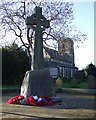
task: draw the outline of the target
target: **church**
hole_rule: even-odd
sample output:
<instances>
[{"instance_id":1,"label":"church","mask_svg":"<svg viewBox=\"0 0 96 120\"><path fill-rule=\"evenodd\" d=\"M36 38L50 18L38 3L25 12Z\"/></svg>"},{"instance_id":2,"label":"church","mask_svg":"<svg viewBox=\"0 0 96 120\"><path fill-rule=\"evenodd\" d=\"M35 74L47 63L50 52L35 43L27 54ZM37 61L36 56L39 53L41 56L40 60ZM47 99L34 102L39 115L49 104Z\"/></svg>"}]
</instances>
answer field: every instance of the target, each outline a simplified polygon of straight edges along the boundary
<instances>
[{"instance_id":1,"label":"church","mask_svg":"<svg viewBox=\"0 0 96 120\"><path fill-rule=\"evenodd\" d=\"M56 50L51 49L46 47L44 47L44 63L45 67L49 69L50 73L53 78L61 77L62 78L74 78L75 74L78 69L79 68L75 67L74 58L74 44L72 39L68 38L64 39L59 40L58 45L58 51Z\"/></svg>"}]
</instances>

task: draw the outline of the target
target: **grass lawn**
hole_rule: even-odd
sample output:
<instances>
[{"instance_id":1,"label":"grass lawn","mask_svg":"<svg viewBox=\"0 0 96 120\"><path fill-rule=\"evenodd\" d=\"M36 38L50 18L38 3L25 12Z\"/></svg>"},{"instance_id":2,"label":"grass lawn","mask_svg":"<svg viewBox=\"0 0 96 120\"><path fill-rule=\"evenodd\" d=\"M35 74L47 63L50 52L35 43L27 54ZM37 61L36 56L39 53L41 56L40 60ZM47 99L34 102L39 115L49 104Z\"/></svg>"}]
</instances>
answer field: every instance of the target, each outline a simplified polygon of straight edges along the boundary
<instances>
[{"instance_id":1,"label":"grass lawn","mask_svg":"<svg viewBox=\"0 0 96 120\"><path fill-rule=\"evenodd\" d=\"M71 88L71 84L67 83L62 83L62 88Z\"/></svg>"},{"instance_id":2,"label":"grass lawn","mask_svg":"<svg viewBox=\"0 0 96 120\"><path fill-rule=\"evenodd\" d=\"M81 82L81 83L76 85L76 87L71 87L74 86L74 83L68 83L64 82L66 83L63 82L62 84L62 88L75 88L84 89L88 89L88 83L86 82Z\"/></svg>"},{"instance_id":3,"label":"grass lawn","mask_svg":"<svg viewBox=\"0 0 96 120\"><path fill-rule=\"evenodd\" d=\"M86 82L81 82L81 83L76 85L76 87L71 87L74 86L72 82L72 84L70 83L64 83L62 84L62 88L75 88L84 89L88 89L88 83Z\"/></svg>"},{"instance_id":4,"label":"grass lawn","mask_svg":"<svg viewBox=\"0 0 96 120\"><path fill-rule=\"evenodd\" d=\"M2 85L4 86L0 87L0 89L3 88L3 89L6 88L18 88L19 90L20 86L21 85Z\"/></svg>"},{"instance_id":5,"label":"grass lawn","mask_svg":"<svg viewBox=\"0 0 96 120\"><path fill-rule=\"evenodd\" d=\"M73 85L73 83L68 83L64 82L66 83L63 82L62 84L62 88L75 88L84 89L88 89L88 83L86 82L81 82L81 83L76 86L78 87L72 87ZM2 89L7 88L17 88L18 89L22 86L20 85L2 85L4 86L0 86L0 89L4 88ZM54 85L55 87L57 86L55 85Z\"/></svg>"},{"instance_id":6,"label":"grass lawn","mask_svg":"<svg viewBox=\"0 0 96 120\"><path fill-rule=\"evenodd\" d=\"M78 86L78 88L84 89L88 89L88 83L86 82L81 82Z\"/></svg>"}]
</instances>

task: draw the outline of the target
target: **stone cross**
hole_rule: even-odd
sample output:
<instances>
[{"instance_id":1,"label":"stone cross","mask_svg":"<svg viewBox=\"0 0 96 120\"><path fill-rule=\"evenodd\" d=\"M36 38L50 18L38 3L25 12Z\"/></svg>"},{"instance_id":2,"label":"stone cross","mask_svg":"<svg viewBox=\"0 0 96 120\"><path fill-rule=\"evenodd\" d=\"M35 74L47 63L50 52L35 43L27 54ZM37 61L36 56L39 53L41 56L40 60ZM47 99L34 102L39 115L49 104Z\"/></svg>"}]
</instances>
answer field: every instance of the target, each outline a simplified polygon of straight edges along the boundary
<instances>
[{"instance_id":1,"label":"stone cross","mask_svg":"<svg viewBox=\"0 0 96 120\"><path fill-rule=\"evenodd\" d=\"M27 17L26 21L26 25L31 26L35 32L35 36L34 51L34 55L33 70L27 71L25 75L24 79L22 83L21 89L21 93L19 93L25 97L25 98L31 96L31 95L44 96L53 96L55 92L54 91L53 84L53 80L48 69L44 69L43 52L43 41L42 37L43 31L44 30L49 27L49 21L47 20L46 19L42 14L42 8L38 7L36 7L36 9L35 14L34 14L29 17Z\"/></svg>"},{"instance_id":2,"label":"stone cross","mask_svg":"<svg viewBox=\"0 0 96 120\"><path fill-rule=\"evenodd\" d=\"M34 51L34 58L33 69L43 69L44 68L43 53L43 44L42 31L49 27L50 25L48 24L50 24L48 20L46 20L46 19L42 14L42 8L40 7L36 7L36 9L35 14L31 15L32 16L27 17L26 21L26 25L31 25L33 29L34 31L35 29L35 36Z\"/></svg>"}]
</instances>

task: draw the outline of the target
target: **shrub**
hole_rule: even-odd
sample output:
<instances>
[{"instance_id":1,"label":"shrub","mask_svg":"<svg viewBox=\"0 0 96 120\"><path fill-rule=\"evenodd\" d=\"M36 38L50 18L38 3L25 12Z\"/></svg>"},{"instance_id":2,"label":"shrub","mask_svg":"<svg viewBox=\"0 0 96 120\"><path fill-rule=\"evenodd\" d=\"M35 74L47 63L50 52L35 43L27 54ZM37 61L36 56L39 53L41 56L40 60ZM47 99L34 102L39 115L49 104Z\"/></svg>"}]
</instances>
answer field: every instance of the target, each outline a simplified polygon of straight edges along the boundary
<instances>
[{"instance_id":1,"label":"shrub","mask_svg":"<svg viewBox=\"0 0 96 120\"><path fill-rule=\"evenodd\" d=\"M27 71L30 69L30 65L28 55L27 57L26 51L22 50L24 49L19 49L17 50L18 47L15 48L11 46L7 46L7 47L2 48L2 84L5 85L21 84L25 73Z\"/></svg>"},{"instance_id":2,"label":"shrub","mask_svg":"<svg viewBox=\"0 0 96 120\"><path fill-rule=\"evenodd\" d=\"M70 83L72 79L67 78L63 78L63 82L66 83Z\"/></svg>"},{"instance_id":3,"label":"shrub","mask_svg":"<svg viewBox=\"0 0 96 120\"><path fill-rule=\"evenodd\" d=\"M86 82L81 82L78 86L78 88L87 89L88 89L88 83Z\"/></svg>"},{"instance_id":4,"label":"shrub","mask_svg":"<svg viewBox=\"0 0 96 120\"><path fill-rule=\"evenodd\" d=\"M70 88L71 84L70 86L70 83L64 83L63 81L62 87L65 88Z\"/></svg>"},{"instance_id":5,"label":"shrub","mask_svg":"<svg viewBox=\"0 0 96 120\"><path fill-rule=\"evenodd\" d=\"M73 88L77 88L78 86L78 79L72 79L71 84L72 89Z\"/></svg>"}]
</instances>

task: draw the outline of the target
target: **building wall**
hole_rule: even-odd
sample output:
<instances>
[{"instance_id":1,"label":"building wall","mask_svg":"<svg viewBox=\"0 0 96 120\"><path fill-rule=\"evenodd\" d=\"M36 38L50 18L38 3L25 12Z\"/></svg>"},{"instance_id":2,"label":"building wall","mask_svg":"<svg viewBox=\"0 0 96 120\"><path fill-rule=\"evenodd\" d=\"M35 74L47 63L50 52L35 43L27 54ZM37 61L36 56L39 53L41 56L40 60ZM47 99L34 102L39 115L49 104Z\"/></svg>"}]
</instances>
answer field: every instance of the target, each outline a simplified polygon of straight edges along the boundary
<instances>
[{"instance_id":1,"label":"building wall","mask_svg":"<svg viewBox=\"0 0 96 120\"><path fill-rule=\"evenodd\" d=\"M49 67L49 71L52 77L53 78L57 78L58 76L58 68L55 67L51 68L53 67Z\"/></svg>"},{"instance_id":2,"label":"building wall","mask_svg":"<svg viewBox=\"0 0 96 120\"><path fill-rule=\"evenodd\" d=\"M49 65L49 69L51 76L52 74L52 77L56 76L59 77L57 76L64 78L74 78L74 75L77 70L76 66L75 68L74 59L74 47L73 40L69 38L65 38L67 39L63 39L59 40L58 45L58 51L52 50L53 49L48 49L44 50L44 57L47 61L56 62L57 64L55 68L54 66L52 68L52 66L50 67ZM52 57L54 56L55 53L56 55L56 57ZM58 68L56 68L57 67L58 65ZM47 50L49 51L46 51Z\"/></svg>"},{"instance_id":3,"label":"building wall","mask_svg":"<svg viewBox=\"0 0 96 120\"><path fill-rule=\"evenodd\" d=\"M60 77L65 78L74 78L75 68L65 67L59 67L60 72L58 73L60 73Z\"/></svg>"},{"instance_id":4,"label":"building wall","mask_svg":"<svg viewBox=\"0 0 96 120\"><path fill-rule=\"evenodd\" d=\"M58 43L58 53L65 58L66 56L66 61L70 61L73 65L74 63L74 47L73 40L69 38L65 38L67 39L60 39Z\"/></svg>"}]
</instances>

